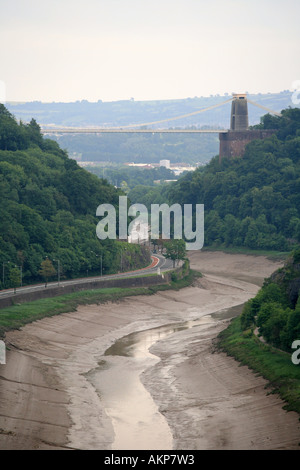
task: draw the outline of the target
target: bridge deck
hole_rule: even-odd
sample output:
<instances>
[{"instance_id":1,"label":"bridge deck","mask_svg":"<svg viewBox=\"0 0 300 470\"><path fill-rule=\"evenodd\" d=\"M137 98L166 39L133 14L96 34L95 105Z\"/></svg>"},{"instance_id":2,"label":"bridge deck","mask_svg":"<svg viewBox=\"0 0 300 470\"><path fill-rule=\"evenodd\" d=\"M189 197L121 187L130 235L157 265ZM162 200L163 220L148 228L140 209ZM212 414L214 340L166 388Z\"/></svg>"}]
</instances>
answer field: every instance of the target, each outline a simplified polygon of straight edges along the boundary
<instances>
[{"instance_id":1,"label":"bridge deck","mask_svg":"<svg viewBox=\"0 0 300 470\"><path fill-rule=\"evenodd\" d=\"M231 101L239 95L234 94L233 97L226 100L220 103L185 114L178 116L145 123L125 125L124 127L105 128L93 127L95 128L81 127L74 128L70 127L54 127L52 128L42 127L40 131L44 134L91 134L114 133L152 133L150 134L159 133L188 133L192 134L205 133L226 133L229 131L225 129L158 129L153 129L149 126L161 125L163 123L168 123L180 119L193 116L221 106ZM264 106L256 103L248 99L248 102L265 110L273 114L280 116L280 113L270 110Z\"/></svg>"},{"instance_id":2,"label":"bridge deck","mask_svg":"<svg viewBox=\"0 0 300 470\"><path fill-rule=\"evenodd\" d=\"M115 129L103 128L99 129L95 128L68 128L64 129L62 128L58 128L48 129L42 128L41 131L44 134L90 134L113 133L152 133L150 134L159 133L196 133L227 133L229 130L221 129L209 129L205 130L201 129Z\"/></svg>"}]
</instances>

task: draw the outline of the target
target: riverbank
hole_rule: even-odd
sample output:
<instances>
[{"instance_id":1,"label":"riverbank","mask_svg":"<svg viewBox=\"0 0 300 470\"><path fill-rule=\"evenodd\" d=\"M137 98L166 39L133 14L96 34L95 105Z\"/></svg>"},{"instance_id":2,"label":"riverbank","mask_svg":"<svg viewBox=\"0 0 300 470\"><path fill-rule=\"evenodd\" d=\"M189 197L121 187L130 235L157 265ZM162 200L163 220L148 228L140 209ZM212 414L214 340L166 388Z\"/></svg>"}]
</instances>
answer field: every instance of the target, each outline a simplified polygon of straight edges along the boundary
<instances>
[{"instance_id":1,"label":"riverbank","mask_svg":"<svg viewBox=\"0 0 300 470\"><path fill-rule=\"evenodd\" d=\"M244 330L242 329L240 317L234 319L226 330L222 330L219 335L218 348L234 358L241 363L252 369L267 380L270 393L277 393L285 402L284 408L289 411L296 411L300 417L300 382L299 367L292 362L292 354L269 345L263 338L258 336L257 329L253 332L252 329Z\"/></svg>"},{"instance_id":2,"label":"riverbank","mask_svg":"<svg viewBox=\"0 0 300 470\"><path fill-rule=\"evenodd\" d=\"M54 317L45 318L25 326L21 330L8 332L6 336L12 347L7 354L7 364L0 367L0 449L7 449L109 449L113 446L115 435L112 421L90 377L101 366L105 352L116 340L131 333L161 326L205 317L205 324L175 333L154 344L150 351L161 359L142 372L141 380L165 420L172 435L172 449L281 448L296 448L300 439L297 414L283 411L281 401L274 396L267 396L264 381L223 353L214 352L214 338L227 326L226 309L240 305L255 295L264 279L282 264L260 257L203 252L190 253L191 267L204 273L204 277L191 286L178 291L162 291L151 296L143 295L100 305L79 306L77 310Z\"/></svg>"},{"instance_id":3,"label":"riverbank","mask_svg":"<svg viewBox=\"0 0 300 470\"><path fill-rule=\"evenodd\" d=\"M156 274L152 274L141 276L141 284L146 287L138 287L139 283L137 282L140 278L130 278L131 285L136 287L111 287L96 289L91 289L53 297L44 298L21 304L17 302L15 305L2 308L0 312L0 339L4 338L6 332L14 329L18 329L29 323L34 321L72 311L76 311L79 305L100 304L117 301L125 297L144 295L152 295L159 291L180 289L190 285L202 274L196 271L190 270L183 272L175 272L176 281L172 281L171 277L171 273L167 273L163 284L160 284ZM145 280L149 280L148 284Z\"/></svg>"},{"instance_id":4,"label":"riverbank","mask_svg":"<svg viewBox=\"0 0 300 470\"><path fill-rule=\"evenodd\" d=\"M48 283L47 287L43 284L39 284L32 286L26 286L16 289L16 291L10 290L1 291L0 304L0 310L16 305L48 299L57 297L61 298L69 295L83 292L84 297L88 291L96 292L100 290L111 289L124 289L150 287L169 283L172 275L171 270L171 263L163 257L152 256L152 262L149 266L145 268L107 276L98 276L96 277L71 279L62 281L58 284L57 282ZM158 275L156 266L160 266L160 262L162 262L163 270ZM185 269L180 267L175 270L180 271Z\"/></svg>"}]
</instances>

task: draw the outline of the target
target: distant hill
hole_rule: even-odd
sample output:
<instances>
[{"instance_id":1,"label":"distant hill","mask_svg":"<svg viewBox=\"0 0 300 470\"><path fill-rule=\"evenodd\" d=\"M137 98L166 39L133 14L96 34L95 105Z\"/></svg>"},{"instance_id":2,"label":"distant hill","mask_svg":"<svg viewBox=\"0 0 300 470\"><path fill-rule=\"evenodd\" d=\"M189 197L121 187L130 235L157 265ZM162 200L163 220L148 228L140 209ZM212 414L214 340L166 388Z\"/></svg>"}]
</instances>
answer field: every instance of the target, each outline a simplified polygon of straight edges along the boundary
<instances>
[{"instance_id":1,"label":"distant hill","mask_svg":"<svg viewBox=\"0 0 300 470\"><path fill-rule=\"evenodd\" d=\"M7 107L17 119L28 122L34 117L41 125L52 124L67 126L122 126L132 124L142 124L179 116L203 109L225 101L231 97L228 95L216 95L208 97L198 97L173 100L139 101L128 100L109 102L89 102L85 100L67 103L56 102L50 103L44 103L39 101L23 103L7 103ZM199 127L207 125L211 125L228 128L230 115L230 102L223 107L215 109L189 117L163 124L159 124L152 127L179 127L194 126ZM279 93L259 94L248 94L249 99L278 112L292 105L291 92L286 90ZM250 126L259 123L260 118L265 112L249 104L249 110Z\"/></svg>"}]
</instances>

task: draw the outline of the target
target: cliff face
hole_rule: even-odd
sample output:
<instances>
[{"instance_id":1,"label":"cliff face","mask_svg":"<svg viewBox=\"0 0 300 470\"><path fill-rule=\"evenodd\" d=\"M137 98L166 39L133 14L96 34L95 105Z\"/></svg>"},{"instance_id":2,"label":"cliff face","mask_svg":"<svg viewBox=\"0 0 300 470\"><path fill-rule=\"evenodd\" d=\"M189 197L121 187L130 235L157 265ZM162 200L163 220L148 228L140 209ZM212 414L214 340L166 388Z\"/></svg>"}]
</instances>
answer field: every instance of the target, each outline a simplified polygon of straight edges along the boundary
<instances>
[{"instance_id":1,"label":"cliff face","mask_svg":"<svg viewBox=\"0 0 300 470\"><path fill-rule=\"evenodd\" d=\"M269 280L278 284L283 287L287 295L290 302L292 308L295 308L299 296L300 286L300 249L298 249L288 258L283 268L281 268L272 274Z\"/></svg>"}]
</instances>

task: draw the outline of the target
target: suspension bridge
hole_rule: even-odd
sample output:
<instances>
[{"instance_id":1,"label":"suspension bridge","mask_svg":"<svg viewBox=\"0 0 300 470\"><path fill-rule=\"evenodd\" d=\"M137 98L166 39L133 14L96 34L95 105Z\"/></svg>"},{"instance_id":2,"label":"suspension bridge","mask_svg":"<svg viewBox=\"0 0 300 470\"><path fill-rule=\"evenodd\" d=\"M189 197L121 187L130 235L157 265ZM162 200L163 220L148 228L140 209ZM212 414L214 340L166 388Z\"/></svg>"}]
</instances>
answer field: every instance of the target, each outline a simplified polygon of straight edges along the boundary
<instances>
[{"instance_id":1,"label":"suspension bridge","mask_svg":"<svg viewBox=\"0 0 300 470\"><path fill-rule=\"evenodd\" d=\"M151 126L155 126L194 116L220 107L232 101L231 120L231 130L248 130L248 109L247 112L247 123L240 129L235 128L236 122L233 124L235 113L233 110L235 104L237 100L242 99L246 102L258 107L271 114L280 116L281 114L253 101L248 99L246 95L238 94L234 94L231 98L225 100L217 104L178 116L172 117L151 122L132 124L116 127L72 127L60 126L50 127L42 126L41 130L43 134L86 134L119 133L147 133L151 134L158 133L166 133L170 134L177 133L191 133L189 134L214 133L223 134L228 133L228 129L212 129L208 128L203 129L193 128L178 129L170 128L151 128Z\"/></svg>"}]
</instances>

